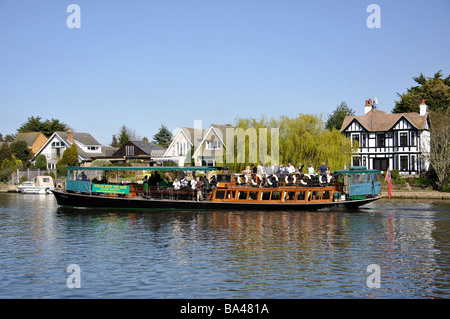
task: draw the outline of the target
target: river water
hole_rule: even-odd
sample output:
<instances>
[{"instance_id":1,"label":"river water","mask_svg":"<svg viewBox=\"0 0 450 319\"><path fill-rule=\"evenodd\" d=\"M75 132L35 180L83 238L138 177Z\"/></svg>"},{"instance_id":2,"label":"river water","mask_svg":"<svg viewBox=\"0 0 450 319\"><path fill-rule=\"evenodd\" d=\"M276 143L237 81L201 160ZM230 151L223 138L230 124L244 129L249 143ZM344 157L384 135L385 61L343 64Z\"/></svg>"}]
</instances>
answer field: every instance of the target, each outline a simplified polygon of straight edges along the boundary
<instances>
[{"instance_id":1,"label":"river water","mask_svg":"<svg viewBox=\"0 0 450 319\"><path fill-rule=\"evenodd\" d=\"M0 194L0 298L123 298L180 299L253 298L257 299L350 298L388 299L409 298L448 298L450 293L450 202L431 202L404 200L381 200L356 211L291 212L142 210L95 210L58 207L53 195Z\"/></svg>"}]
</instances>

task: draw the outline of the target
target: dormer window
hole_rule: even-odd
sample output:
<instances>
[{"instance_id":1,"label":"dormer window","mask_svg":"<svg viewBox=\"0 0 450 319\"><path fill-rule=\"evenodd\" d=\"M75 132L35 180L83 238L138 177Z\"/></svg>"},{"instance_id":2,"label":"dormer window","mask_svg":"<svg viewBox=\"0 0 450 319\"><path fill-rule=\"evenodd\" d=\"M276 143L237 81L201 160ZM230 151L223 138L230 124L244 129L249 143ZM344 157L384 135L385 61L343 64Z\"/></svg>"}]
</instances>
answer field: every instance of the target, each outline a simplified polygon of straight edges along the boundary
<instances>
[{"instance_id":1,"label":"dormer window","mask_svg":"<svg viewBox=\"0 0 450 319\"><path fill-rule=\"evenodd\" d=\"M221 149L221 146L219 141L207 141L206 144L206 149L208 150L212 150Z\"/></svg>"},{"instance_id":2,"label":"dormer window","mask_svg":"<svg viewBox=\"0 0 450 319\"><path fill-rule=\"evenodd\" d=\"M54 147L65 147L65 143L63 142L52 142L51 146Z\"/></svg>"},{"instance_id":3,"label":"dormer window","mask_svg":"<svg viewBox=\"0 0 450 319\"><path fill-rule=\"evenodd\" d=\"M99 147L97 146L89 146L86 148L90 151L95 151L99 149Z\"/></svg>"}]
</instances>

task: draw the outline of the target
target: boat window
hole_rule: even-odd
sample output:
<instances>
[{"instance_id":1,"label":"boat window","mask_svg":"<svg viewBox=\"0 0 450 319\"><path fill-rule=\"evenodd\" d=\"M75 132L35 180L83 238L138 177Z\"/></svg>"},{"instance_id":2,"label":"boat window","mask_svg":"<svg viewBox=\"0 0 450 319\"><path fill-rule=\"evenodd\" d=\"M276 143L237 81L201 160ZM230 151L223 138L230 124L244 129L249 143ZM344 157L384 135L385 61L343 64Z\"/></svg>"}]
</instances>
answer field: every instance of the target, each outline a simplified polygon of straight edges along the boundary
<instances>
[{"instance_id":1,"label":"boat window","mask_svg":"<svg viewBox=\"0 0 450 319\"><path fill-rule=\"evenodd\" d=\"M328 191L324 191L323 194L322 199L330 199L330 193L332 192Z\"/></svg>"},{"instance_id":2,"label":"boat window","mask_svg":"<svg viewBox=\"0 0 450 319\"><path fill-rule=\"evenodd\" d=\"M217 191L215 197L217 199L224 199L225 197L225 191Z\"/></svg>"},{"instance_id":3,"label":"boat window","mask_svg":"<svg viewBox=\"0 0 450 319\"><path fill-rule=\"evenodd\" d=\"M293 200L295 200L295 192L287 192L286 197L285 196L286 201Z\"/></svg>"},{"instance_id":4,"label":"boat window","mask_svg":"<svg viewBox=\"0 0 450 319\"><path fill-rule=\"evenodd\" d=\"M322 192L320 191L314 191L312 192L312 196L311 200L319 200L321 199L320 196Z\"/></svg>"},{"instance_id":5,"label":"boat window","mask_svg":"<svg viewBox=\"0 0 450 319\"><path fill-rule=\"evenodd\" d=\"M217 177L217 182L221 182L230 183L231 181L231 175L221 174L220 173Z\"/></svg>"},{"instance_id":6,"label":"boat window","mask_svg":"<svg viewBox=\"0 0 450 319\"><path fill-rule=\"evenodd\" d=\"M258 193L260 192L255 191L251 191L249 194L249 195L248 199L251 200L257 200L258 198Z\"/></svg>"},{"instance_id":7,"label":"boat window","mask_svg":"<svg viewBox=\"0 0 450 319\"><path fill-rule=\"evenodd\" d=\"M269 200L270 198L270 196L271 192L261 192L261 200Z\"/></svg>"},{"instance_id":8,"label":"boat window","mask_svg":"<svg viewBox=\"0 0 450 319\"><path fill-rule=\"evenodd\" d=\"M238 191L238 200L246 200L247 198L248 192L244 192L240 191L239 193Z\"/></svg>"},{"instance_id":9,"label":"boat window","mask_svg":"<svg viewBox=\"0 0 450 319\"><path fill-rule=\"evenodd\" d=\"M374 182L380 182L380 173L375 173L373 174L374 176Z\"/></svg>"},{"instance_id":10,"label":"boat window","mask_svg":"<svg viewBox=\"0 0 450 319\"><path fill-rule=\"evenodd\" d=\"M351 183L352 185L359 184L364 184L365 182L365 174L363 173L361 174L352 174L351 177Z\"/></svg>"},{"instance_id":11,"label":"boat window","mask_svg":"<svg viewBox=\"0 0 450 319\"><path fill-rule=\"evenodd\" d=\"M305 200L306 191L305 193L305 191L301 191L298 193L297 200Z\"/></svg>"},{"instance_id":12,"label":"boat window","mask_svg":"<svg viewBox=\"0 0 450 319\"><path fill-rule=\"evenodd\" d=\"M234 199L235 197L235 191L227 191L227 195L226 198L229 199Z\"/></svg>"},{"instance_id":13,"label":"boat window","mask_svg":"<svg viewBox=\"0 0 450 319\"><path fill-rule=\"evenodd\" d=\"M281 198L281 192L279 191L274 191L276 192L272 192L271 200L280 200Z\"/></svg>"}]
</instances>

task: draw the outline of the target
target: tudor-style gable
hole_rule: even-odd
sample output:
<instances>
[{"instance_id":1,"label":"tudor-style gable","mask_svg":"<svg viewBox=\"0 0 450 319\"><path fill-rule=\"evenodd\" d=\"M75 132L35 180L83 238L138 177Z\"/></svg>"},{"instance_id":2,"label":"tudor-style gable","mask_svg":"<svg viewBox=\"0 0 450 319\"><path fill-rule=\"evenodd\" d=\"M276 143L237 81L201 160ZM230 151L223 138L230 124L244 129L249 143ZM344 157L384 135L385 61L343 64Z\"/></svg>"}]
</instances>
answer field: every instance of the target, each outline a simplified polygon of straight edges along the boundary
<instances>
[{"instance_id":1,"label":"tudor-style gable","mask_svg":"<svg viewBox=\"0 0 450 319\"><path fill-rule=\"evenodd\" d=\"M379 169L386 170L387 168L396 169L405 174L415 174L419 173L423 170L428 170L429 163L423 159L423 154L429 151L429 118L425 101L422 101L421 108L421 113L404 113L388 114L380 110L375 109L372 105L371 100L367 100L365 107L365 114L361 116L346 116L340 131L352 140L352 145L357 141L359 147L357 152L353 156L352 161L352 165L362 165L372 169Z\"/></svg>"}]
</instances>

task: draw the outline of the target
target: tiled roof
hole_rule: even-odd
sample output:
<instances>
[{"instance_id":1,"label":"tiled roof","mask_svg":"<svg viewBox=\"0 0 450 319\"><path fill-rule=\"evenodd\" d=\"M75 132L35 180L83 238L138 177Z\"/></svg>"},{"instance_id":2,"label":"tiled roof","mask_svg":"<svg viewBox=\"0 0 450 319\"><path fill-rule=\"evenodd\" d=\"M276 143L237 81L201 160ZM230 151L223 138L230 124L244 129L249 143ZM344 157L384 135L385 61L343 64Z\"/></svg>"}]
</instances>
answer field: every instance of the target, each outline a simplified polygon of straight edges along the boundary
<instances>
[{"instance_id":1,"label":"tiled roof","mask_svg":"<svg viewBox=\"0 0 450 319\"><path fill-rule=\"evenodd\" d=\"M27 146L31 147L39 136L39 135L43 133L37 132L30 132L26 133L20 133L16 136L15 141L25 141L27 144Z\"/></svg>"},{"instance_id":2,"label":"tiled roof","mask_svg":"<svg viewBox=\"0 0 450 319\"><path fill-rule=\"evenodd\" d=\"M88 146L101 146L101 145L91 134L87 133L85 133L73 132L73 139L82 144ZM56 133L67 142L68 142L67 137L67 132L59 131L58 132L54 132ZM71 143L66 143L69 144Z\"/></svg>"},{"instance_id":3,"label":"tiled roof","mask_svg":"<svg viewBox=\"0 0 450 319\"><path fill-rule=\"evenodd\" d=\"M131 141L131 142L147 154L151 156L155 156L155 154L159 155L160 153L165 154L163 153L167 150L166 149L150 142L144 141Z\"/></svg>"},{"instance_id":4,"label":"tiled roof","mask_svg":"<svg viewBox=\"0 0 450 319\"><path fill-rule=\"evenodd\" d=\"M386 112L379 110L373 109L364 115L360 116L346 116L343 123L341 129L342 133L351 123L354 120L358 121L367 131L372 132L383 132L388 131L403 117L414 126L417 130L424 130L426 126L426 122L428 117L428 113L424 116L420 116L419 113L414 112L408 113L399 113L387 114Z\"/></svg>"}]
</instances>

